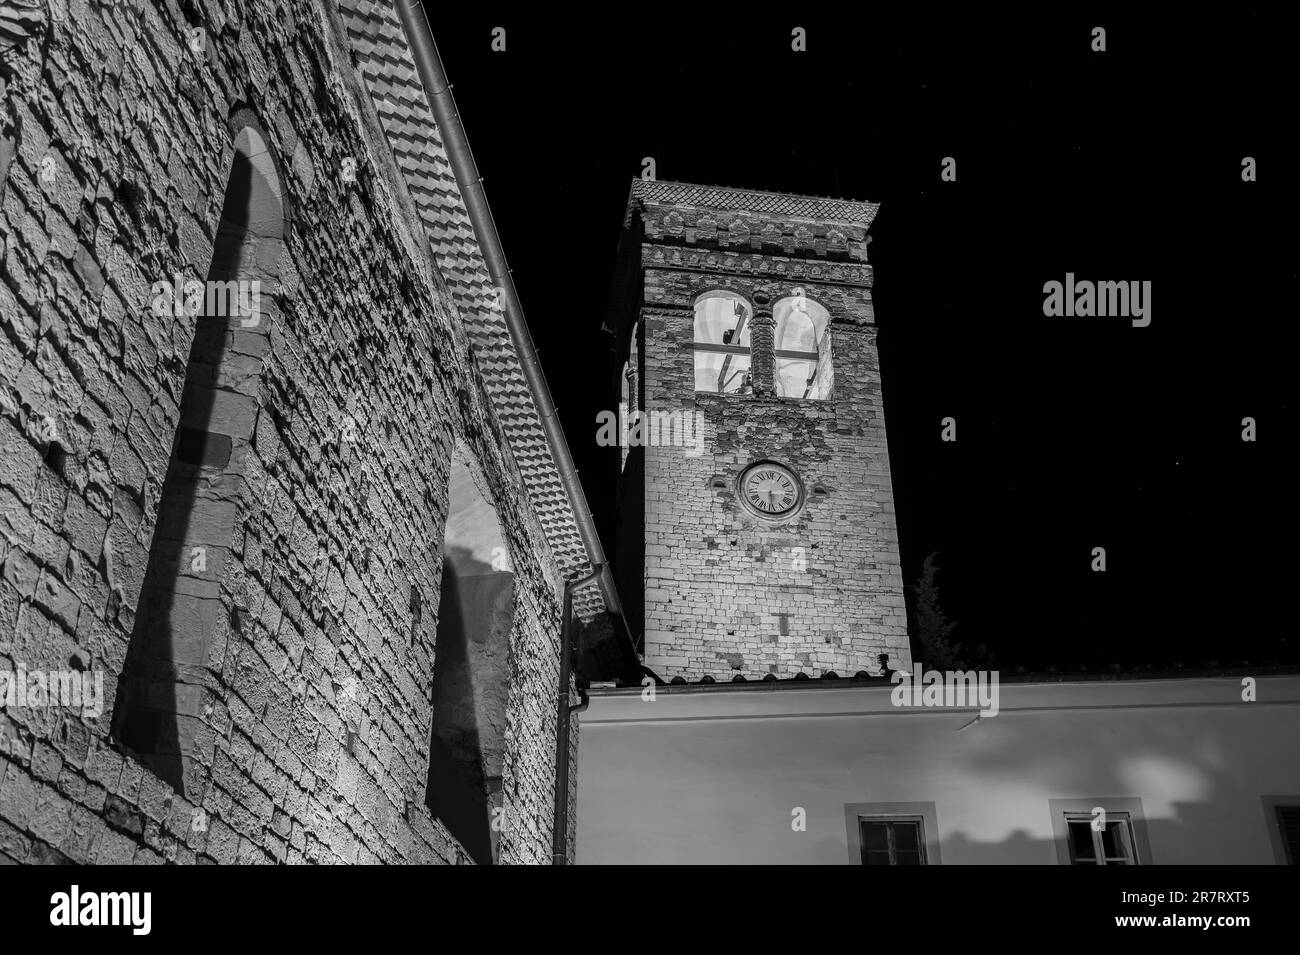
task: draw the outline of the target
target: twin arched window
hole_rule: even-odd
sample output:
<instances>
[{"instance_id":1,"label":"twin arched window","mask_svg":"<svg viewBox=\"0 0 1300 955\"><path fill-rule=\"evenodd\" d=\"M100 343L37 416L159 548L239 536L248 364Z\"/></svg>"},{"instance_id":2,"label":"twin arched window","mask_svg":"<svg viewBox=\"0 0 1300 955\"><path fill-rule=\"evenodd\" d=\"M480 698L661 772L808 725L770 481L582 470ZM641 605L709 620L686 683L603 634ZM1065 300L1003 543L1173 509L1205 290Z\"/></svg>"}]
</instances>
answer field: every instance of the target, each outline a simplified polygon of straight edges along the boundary
<instances>
[{"instance_id":1,"label":"twin arched window","mask_svg":"<svg viewBox=\"0 0 1300 955\"><path fill-rule=\"evenodd\" d=\"M777 396L825 401L831 397L833 381L829 328L829 312L797 289L794 294L781 299L773 306L775 362L773 387ZM742 297L732 292L714 291L699 296L695 304L694 342L695 390L716 393L750 393L753 387L750 350L753 307Z\"/></svg>"},{"instance_id":2,"label":"twin arched window","mask_svg":"<svg viewBox=\"0 0 1300 955\"><path fill-rule=\"evenodd\" d=\"M779 300L773 307L775 360L775 389L779 396L820 400L831 398L833 379L829 330L830 315L822 305L805 297L800 289L796 294Z\"/></svg>"},{"instance_id":3,"label":"twin arched window","mask_svg":"<svg viewBox=\"0 0 1300 955\"><path fill-rule=\"evenodd\" d=\"M718 393L750 393L750 321L753 316L753 307L734 292L707 292L696 301L694 325L695 390Z\"/></svg>"}]
</instances>

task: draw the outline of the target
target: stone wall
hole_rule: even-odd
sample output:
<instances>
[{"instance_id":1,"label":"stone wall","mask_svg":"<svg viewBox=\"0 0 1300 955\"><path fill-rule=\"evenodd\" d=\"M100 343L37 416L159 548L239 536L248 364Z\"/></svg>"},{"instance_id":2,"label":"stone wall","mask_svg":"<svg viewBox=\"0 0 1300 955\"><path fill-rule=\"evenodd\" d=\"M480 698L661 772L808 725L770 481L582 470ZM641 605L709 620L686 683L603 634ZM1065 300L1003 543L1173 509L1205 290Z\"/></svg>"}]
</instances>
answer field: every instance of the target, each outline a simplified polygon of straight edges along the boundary
<instances>
[{"instance_id":1,"label":"stone wall","mask_svg":"<svg viewBox=\"0 0 1300 955\"><path fill-rule=\"evenodd\" d=\"M468 862L468 857L424 806L448 468L457 437L476 455L499 509L516 580L503 775L506 829L501 835L501 862L549 862L554 786L554 688L558 676L559 578L440 278L429 266L426 241L366 94L354 76L335 10L318 0L172 2L51 0L29 34L4 55L0 148L0 670L75 671L103 677L99 713L49 706L10 706L0 713L0 858L26 862ZM246 409L248 429L217 472L205 457L196 480L228 504L232 532L196 562L186 538L179 586L208 611L195 665L172 667L178 717L192 717L182 777L167 781L110 733L180 417L196 332L208 318L153 314L152 283L207 278L240 134L265 141L284 217L283 241L269 244L250 272L267 280L256 342L232 324L207 368L220 399Z\"/></svg>"},{"instance_id":2,"label":"stone wall","mask_svg":"<svg viewBox=\"0 0 1300 955\"><path fill-rule=\"evenodd\" d=\"M640 212L647 221L642 257L645 272L641 317L643 398L648 409L699 411L705 423L705 451L697 457L674 445L645 447L644 613L646 664L665 678L791 677L879 670L878 654L888 653L892 667L911 666L901 577L864 230L728 214L716 211L649 206ZM694 300L707 290L730 289L751 301L762 291L775 302L798 288L830 311L834 372L834 397L828 401L695 392L693 359ZM749 516L737 500L736 479L747 464L766 458L791 467L802 481L807 502L796 518L781 525ZM858 261L826 262L827 255Z\"/></svg>"}]
</instances>

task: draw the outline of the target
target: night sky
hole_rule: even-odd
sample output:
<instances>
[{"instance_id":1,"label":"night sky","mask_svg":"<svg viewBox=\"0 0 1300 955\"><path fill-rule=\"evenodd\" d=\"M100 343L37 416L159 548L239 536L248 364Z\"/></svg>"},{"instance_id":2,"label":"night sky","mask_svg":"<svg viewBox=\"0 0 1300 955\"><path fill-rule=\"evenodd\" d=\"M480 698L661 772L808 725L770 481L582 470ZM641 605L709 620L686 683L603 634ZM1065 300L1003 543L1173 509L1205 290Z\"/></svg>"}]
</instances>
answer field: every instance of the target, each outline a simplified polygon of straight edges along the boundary
<instances>
[{"instance_id":1,"label":"night sky","mask_svg":"<svg viewBox=\"0 0 1300 955\"><path fill-rule=\"evenodd\" d=\"M596 437L595 413L610 407L610 340L600 329L630 181L652 155L660 179L879 201L871 248L887 423L905 581L912 584L927 553L938 552L940 598L961 643L989 645L1002 668L1300 662L1295 623L1294 371L1296 342L1295 162L1281 146L1294 125L1288 32L1275 22L1240 13L1171 25L1111 16L949 17L928 9L910 23L849 14L700 18L694 7L651 6L605 14L512 16L495 9L458 21L439 5L430 17L547 376L609 552L613 491ZM1152 281L1152 325L1136 329L1124 318L1044 318L1042 285L1069 272L1080 279ZM942 157L957 158L957 182L940 182ZM940 442L941 418L956 418L958 441ZM808 52L791 52L792 27L807 29ZM1257 159L1259 182L1242 182L1242 157ZM1107 28L1107 52L1091 51L1092 27ZM1257 419L1258 441L1241 441L1244 416ZM507 52L491 51L491 30L506 28ZM1092 548L1106 548L1107 572L1092 572Z\"/></svg>"}]
</instances>

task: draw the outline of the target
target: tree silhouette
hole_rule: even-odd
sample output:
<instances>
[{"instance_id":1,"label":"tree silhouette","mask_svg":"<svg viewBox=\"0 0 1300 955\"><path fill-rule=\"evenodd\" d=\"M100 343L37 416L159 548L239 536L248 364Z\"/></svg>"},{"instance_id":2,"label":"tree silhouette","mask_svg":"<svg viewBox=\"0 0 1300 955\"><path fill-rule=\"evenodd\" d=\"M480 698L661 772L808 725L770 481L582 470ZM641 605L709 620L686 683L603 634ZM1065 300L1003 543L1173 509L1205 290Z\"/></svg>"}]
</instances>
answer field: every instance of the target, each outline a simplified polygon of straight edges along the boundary
<instances>
[{"instance_id":1,"label":"tree silhouette","mask_svg":"<svg viewBox=\"0 0 1300 955\"><path fill-rule=\"evenodd\" d=\"M963 669L970 665L988 663L989 657L985 645L981 644L973 652L969 661L962 655L963 645L950 639L957 622L948 620L939 602L937 553L933 552L924 559L920 578L909 588L913 599L910 617L914 657L924 668L940 670Z\"/></svg>"}]
</instances>

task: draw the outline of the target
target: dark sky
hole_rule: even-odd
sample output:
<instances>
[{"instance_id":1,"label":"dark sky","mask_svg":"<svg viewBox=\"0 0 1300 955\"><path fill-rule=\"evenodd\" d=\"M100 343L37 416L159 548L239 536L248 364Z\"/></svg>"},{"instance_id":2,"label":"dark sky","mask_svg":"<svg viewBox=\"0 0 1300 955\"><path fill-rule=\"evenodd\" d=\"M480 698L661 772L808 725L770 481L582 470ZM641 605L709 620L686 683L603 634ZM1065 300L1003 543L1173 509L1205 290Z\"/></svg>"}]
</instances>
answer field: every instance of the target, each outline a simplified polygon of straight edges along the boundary
<instances>
[{"instance_id":1,"label":"dark sky","mask_svg":"<svg viewBox=\"0 0 1300 955\"><path fill-rule=\"evenodd\" d=\"M689 7L630 8L616 14L510 16L483 5L484 15L455 21L439 6L431 18L532 330L591 502L606 529L612 497L593 438L613 357L600 327L630 179L652 155L661 179L881 201L871 249L887 422L905 579L910 585L927 553L938 552L940 595L960 641L992 647L1003 666L1300 662L1295 624L1294 369L1296 358L1295 163L1281 145L1294 125L1287 30L1244 11L1174 25L1107 16L947 16L928 8L913 22L802 13L702 19ZM1070 271L1080 279L1152 281L1152 323L1043 317L1043 284ZM958 182L939 182L942 157L957 158ZM1257 158L1259 182L1241 182L1242 156ZM1107 27L1107 53L1090 51L1092 26ZM939 441L942 417L957 418L958 442ZM791 27L807 28L808 52L790 51ZM1258 442L1241 441L1242 417L1258 420ZM1106 547L1108 571L1091 572L1091 550ZM490 50L494 26L506 28L507 52Z\"/></svg>"}]
</instances>

